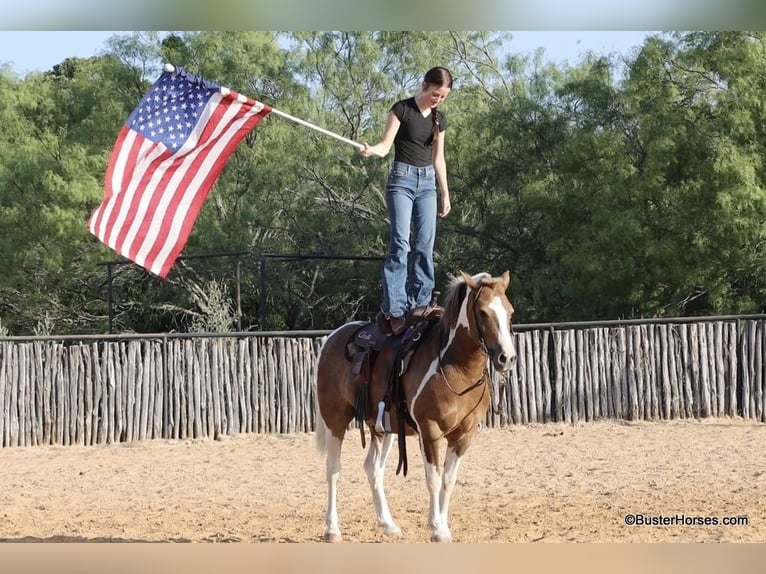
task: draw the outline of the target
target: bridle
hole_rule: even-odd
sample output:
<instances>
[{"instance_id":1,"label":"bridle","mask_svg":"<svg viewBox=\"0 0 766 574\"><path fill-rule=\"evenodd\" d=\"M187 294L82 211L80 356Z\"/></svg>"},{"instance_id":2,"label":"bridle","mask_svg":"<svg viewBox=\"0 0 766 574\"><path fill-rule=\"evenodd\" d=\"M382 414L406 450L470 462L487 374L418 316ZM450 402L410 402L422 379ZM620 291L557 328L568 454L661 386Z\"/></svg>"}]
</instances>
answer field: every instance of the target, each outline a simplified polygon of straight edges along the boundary
<instances>
[{"instance_id":1,"label":"bridle","mask_svg":"<svg viewBox=\"0 0 766 574\"><path fill-rule=\"evenodd\" d=\"M474 320L478 334L479 346L486 359L484 372L481 379L477 383L489 382L490 396L490 402L494 414L500 414L500 398L501 390L506 390L509 382L506 378L506 384L501 387L497 386L497 375L494 362L493 357L487 346L479 325L477 310L477 304L481 290L485 288L485 285L480 285L474 296L474 303L473 308L474 316ZM509 317L509 332L513 334L513 326Z\"/></svg>"},{"instance_id":2,"label":"bridle","mask_svg":"<svg viewBox=\"0 0 766 574\"><path fill-rule=\"evenodd\" d=\"M450 391L457 396L462 396L484 384L489 381L490 396L490 400L494 414L500 414L499 403L499 389L496 389L496 371L492 355L487 346L481 329L478 316L477 305L481 291L487 287L486 285L480 285L474 295L473 308L474 322L477 333L477 337L480 351L485 357L485 366L483 374L478 380L461 391L456 391L449 383L441 367L441 359L439 359L439 369L445 384ZM512 322L510 325L510 332L513 334ZM507 387L508 381L502 388Z\"/></svg>"}]
</instances>

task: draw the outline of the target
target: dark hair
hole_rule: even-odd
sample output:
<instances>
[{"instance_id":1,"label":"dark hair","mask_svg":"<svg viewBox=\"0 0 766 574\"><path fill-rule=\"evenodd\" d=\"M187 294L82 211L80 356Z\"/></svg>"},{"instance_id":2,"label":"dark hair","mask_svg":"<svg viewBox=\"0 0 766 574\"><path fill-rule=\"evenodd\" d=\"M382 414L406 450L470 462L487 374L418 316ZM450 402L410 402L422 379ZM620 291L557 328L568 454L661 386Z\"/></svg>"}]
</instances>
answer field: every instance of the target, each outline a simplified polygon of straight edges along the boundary
<instances>
[{"instance_id":1,"label":"dark hair","mask_svg":"<svg viewBox=\"0 0 766 574\"><path fill-rule=\"evenodd\" d=\"M433 67L427 71L423 79L424 83L437 86L444 86L451 89L453 85L453 77L451 73L447 68L441 67Z\"/></svg>"},{"instance_id":2,"label":"dark hair","mask_svg":"<svg viewBox=\"0 0 766 574\"><path fill-rule=\"evenodd\" d=\"M454 79L450 71L444 67L437 66L430 69L425 73L423 83L440 87L446 87L452 89ZM437 106L434 106L431 110L433 125L431 142L433 142L439 137L440 129L440 123Z\"/></svg>"}]
</instances>

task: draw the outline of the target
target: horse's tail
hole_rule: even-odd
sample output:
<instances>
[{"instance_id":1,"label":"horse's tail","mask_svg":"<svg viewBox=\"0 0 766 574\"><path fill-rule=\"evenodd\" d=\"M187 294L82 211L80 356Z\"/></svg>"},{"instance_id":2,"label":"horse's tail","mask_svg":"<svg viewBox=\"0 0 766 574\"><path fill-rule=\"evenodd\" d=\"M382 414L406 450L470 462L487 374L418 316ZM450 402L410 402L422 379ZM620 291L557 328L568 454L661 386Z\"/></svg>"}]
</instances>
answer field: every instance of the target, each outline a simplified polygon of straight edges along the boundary
<instances>
[{"instance_id":1,"label":"horse's tail","mask_svg":"<svg viewBox=\"0 0 766 574\"><path fill-rule=\"evenodd\" d=\"M327 445L327 427L319 409L318 402L315 404L316 416L316 420L314 441L316 449L321 454L326 453Z\"/></svg>"}]
</instances>

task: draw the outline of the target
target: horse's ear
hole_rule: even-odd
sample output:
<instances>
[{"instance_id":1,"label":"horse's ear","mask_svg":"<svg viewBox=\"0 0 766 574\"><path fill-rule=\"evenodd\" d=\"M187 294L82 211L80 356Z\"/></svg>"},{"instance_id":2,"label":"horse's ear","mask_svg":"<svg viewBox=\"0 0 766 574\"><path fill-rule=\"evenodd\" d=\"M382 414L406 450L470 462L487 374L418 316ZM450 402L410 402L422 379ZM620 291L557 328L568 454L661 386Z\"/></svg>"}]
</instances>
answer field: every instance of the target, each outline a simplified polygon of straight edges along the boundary
<instances>
[{"instance_id":1,"label":"horse's ear","mask_svg":"<svg viewBox=\"0 0 766 574\"><path fill-rule=\"evenodd\" d=\"M477 282L473 279L474 278L463 271L460 271L460 274L463 279L465 283L469 287L474 291L477 287Z\"/></svg>"},{"instance_id":2,"label":"horse's ear","mask_svg":"<svg viewBox=\"0 0 766 574\"><path fill-rule=\"evenodd\" d=\"M505 270L501 276L501 279L503 287L503 292L507 289L511 279L511 275L509 270Z\"/></svg>"}]
</instances>

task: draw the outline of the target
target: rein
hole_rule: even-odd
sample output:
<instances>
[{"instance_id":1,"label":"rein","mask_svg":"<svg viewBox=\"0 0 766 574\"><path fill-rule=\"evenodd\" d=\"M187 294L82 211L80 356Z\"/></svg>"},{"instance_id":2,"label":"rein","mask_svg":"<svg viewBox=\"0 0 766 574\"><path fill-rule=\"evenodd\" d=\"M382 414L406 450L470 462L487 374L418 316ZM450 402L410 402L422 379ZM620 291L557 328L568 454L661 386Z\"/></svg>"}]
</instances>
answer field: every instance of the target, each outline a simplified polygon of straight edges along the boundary
<instances>
[{"instance_id":1,"label":"rein","mask_svg":"<svg viewBox=\"0 0 766 574\"><path fill-rule=\"evenodd\" d=\"M462 391L457 391L452 387L443 371L441 364L441 353L439 357L439 370L446 387L456 396L460 397L490 381L491 406L494 414L500 414L499 401L500 389L495 389L496 375L496 370L490 353L480 329L476 307L480 292L486 287L482 284L474 296L473 312L475 324L478 336L479 349L486 359L484 371L480 378Z\"/></svg>"},{"instance_id":2,"label":"rein","mask_svg":"<svg viewBox=\"0 0 766 574\"><path fill-rule=\"evenodd\" d=\"M441 352L439 355L439 369L445 384L450 391L457 396L461 397L469 392L485 383L488 375L488 369L486 365L482 376L474 383L462 391L457 391L452 387L443 371L441 363ZM473 312L475 325L478 332L479 346L480 351L486 358L490 358L490 354L479 328L478 318L476 309L476 305L480 291L486 287L482 285L474 296ZM492 361L484 361L491 363Z\"/></svg>"},{"instance_id":3,"label":"rein","mask_svg":"<svg viewBox=\"0 0 766 574\"><path fill-rule=\"evenodd\" d=\"M448 380L442 369L440 363L439 370L441 373L445 384L450 391L454 394L459 397L463 396L472 390L480 386L486 382L488 373L486 367L480 379L462 391L457 391L450 385Z\"/></svg>"}]
</instances>

